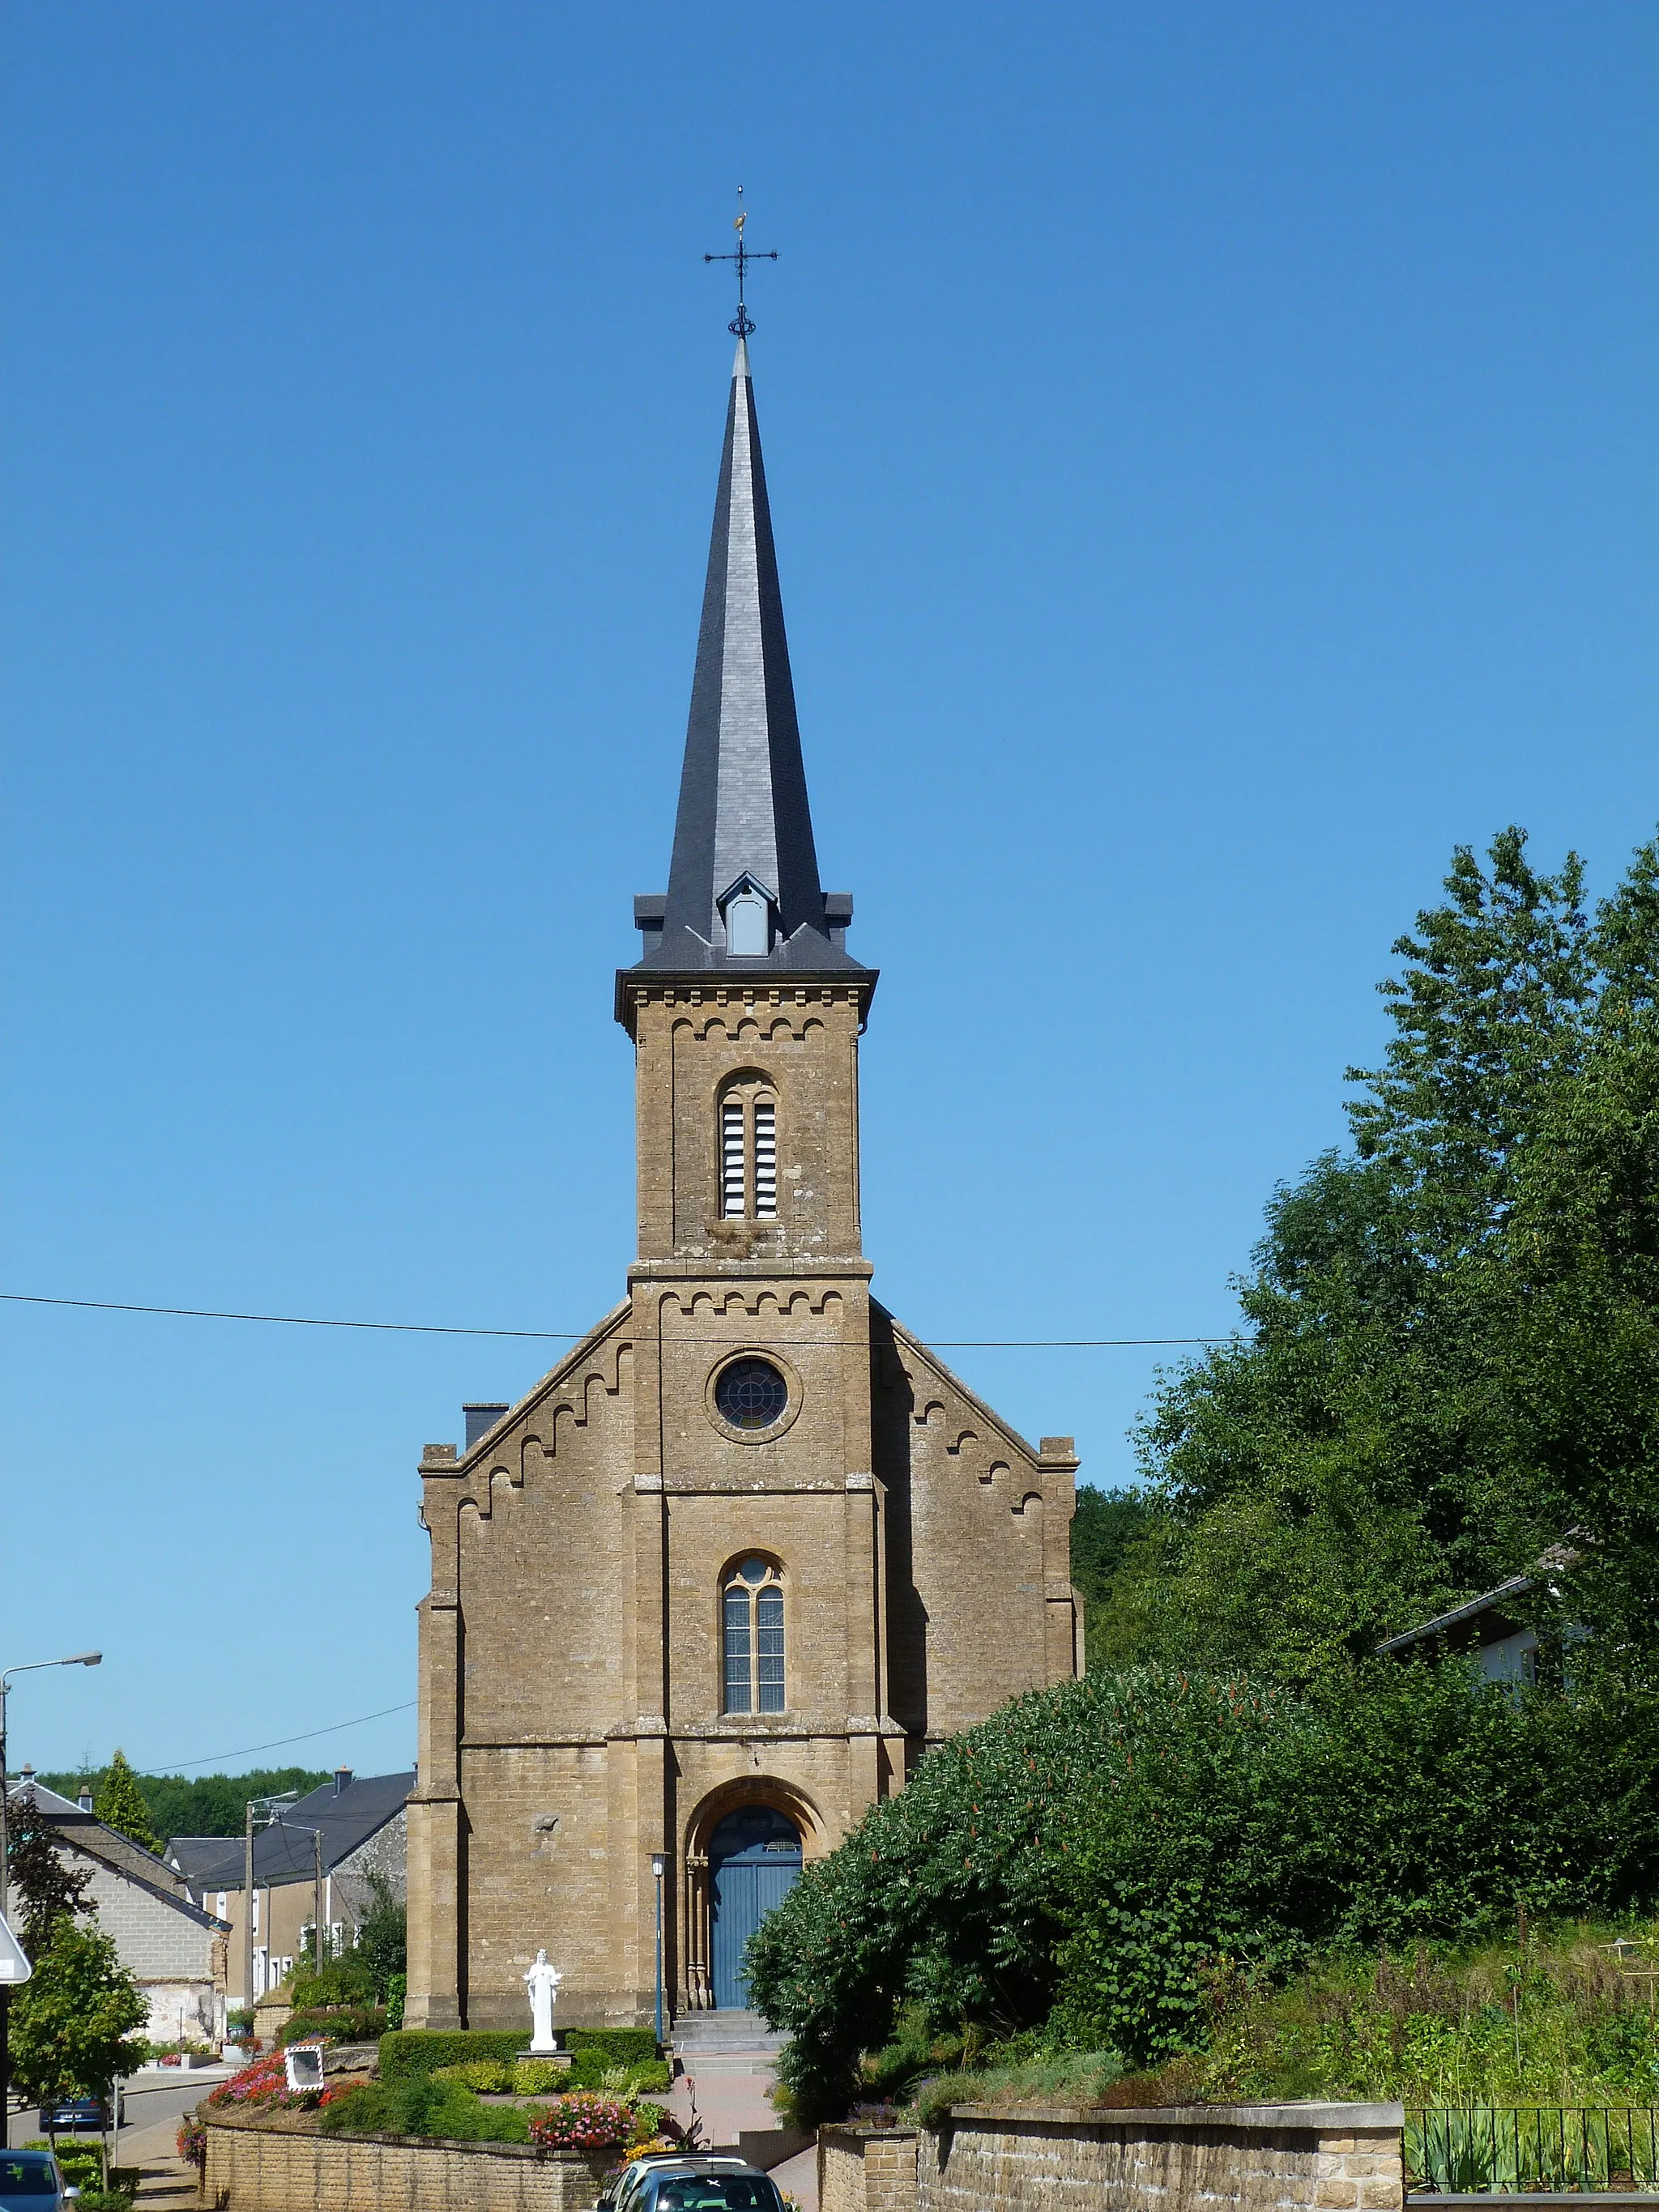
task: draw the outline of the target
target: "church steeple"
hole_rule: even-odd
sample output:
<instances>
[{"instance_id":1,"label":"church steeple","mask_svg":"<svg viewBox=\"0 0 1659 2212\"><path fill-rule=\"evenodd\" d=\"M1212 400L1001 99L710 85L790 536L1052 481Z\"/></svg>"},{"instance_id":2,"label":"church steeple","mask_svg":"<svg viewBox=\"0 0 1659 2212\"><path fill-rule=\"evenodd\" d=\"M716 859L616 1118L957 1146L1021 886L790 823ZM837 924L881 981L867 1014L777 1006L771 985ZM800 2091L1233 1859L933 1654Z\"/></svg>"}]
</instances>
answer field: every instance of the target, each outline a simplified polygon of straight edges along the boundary
<instances>
[{"instance_id":1,"label":"church steeple","mask_svg":"<svg viewBox=\"0 0 1659 2212\"><path fill-rule=\"evenodd\" d=\"M635 900L635 919L646 939L641 967L659 972L865 972L842 949L852 899L822 890L815 849L746 341L739 335L733 370L703 602L667 895Z\"/></svg>"}]
</instances>

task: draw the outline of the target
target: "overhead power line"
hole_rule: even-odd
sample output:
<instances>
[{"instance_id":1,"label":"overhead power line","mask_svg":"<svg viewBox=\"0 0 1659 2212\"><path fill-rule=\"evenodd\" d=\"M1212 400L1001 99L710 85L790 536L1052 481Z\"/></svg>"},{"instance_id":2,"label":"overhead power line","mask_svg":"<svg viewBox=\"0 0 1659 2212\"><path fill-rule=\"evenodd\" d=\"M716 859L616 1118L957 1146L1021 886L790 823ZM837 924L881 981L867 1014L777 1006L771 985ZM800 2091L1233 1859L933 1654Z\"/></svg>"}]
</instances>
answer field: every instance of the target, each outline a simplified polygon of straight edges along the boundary
<instances>
[{"instance_id":1,"label":"overhead power line","mask_svg":"<svg viewBox=\"0 0 1659 2212\"><path fill-rule=\"evenodd\" d=\"M145 1304L134 1303L60 1297L35 1294L0 1292L0 1301L69 1309L323 1328L579 1343L592 1331L569 1332L309 1316ZM940 1348L1038 1349L1203 1346L1237 1341L1233 1335L1054 1340L927 1340ZM726 1343L728 1339L689 1339L677 1336L672 1340ZM842 1339L823 1340L840 1346Z\"/></svg>"},{"instance_id":2,"label":"overhead power line","mask_svg":"<svg viewBox=\"0 0 1659 2212\"><path fill-rule=\"evenodd\" d=\"M136 1771L148 1777L157 1778L174 1773L192 1766L210 1765L219 1760L241 1758L331 1735L386 1717L415 1709L416 1700L410 1700L357 1718L257 1746L187 1759L182 1759Z\"/></svg>"}]
</instances>

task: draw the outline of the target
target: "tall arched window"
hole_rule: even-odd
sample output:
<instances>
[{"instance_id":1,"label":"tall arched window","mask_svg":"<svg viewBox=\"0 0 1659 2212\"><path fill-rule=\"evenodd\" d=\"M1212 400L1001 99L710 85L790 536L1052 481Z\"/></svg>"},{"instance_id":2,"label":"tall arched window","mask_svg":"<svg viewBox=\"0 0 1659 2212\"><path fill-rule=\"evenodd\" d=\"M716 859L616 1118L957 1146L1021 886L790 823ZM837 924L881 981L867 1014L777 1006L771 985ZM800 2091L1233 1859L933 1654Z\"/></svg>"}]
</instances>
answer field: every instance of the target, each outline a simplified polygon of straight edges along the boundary
<instances>
[{"instance_id":1,"label":"tall arched window","mask_svg":"<svg viewBox=\"0 0 1659 2212\"><path fill-rule=\"evenodd\" d=\"M777 1170L776 1103L763 1077L736 1078L722 1093L719 1109L720 1209L724 1218L776 1218Z\"/></svg>"},{"instance_id":2,"label":"tall arched window","mask_svg":"<svg viewBox=\"0 0 1659 2212\"><path fill-rule=\"evenodd\" d=\"M728 1574L722 1590L723 1709L727 1714L780 1713L785 1710L784 1639L784 1592L779 1571L759 1555L743 1559Z\"/></svg>"}]
</instances>

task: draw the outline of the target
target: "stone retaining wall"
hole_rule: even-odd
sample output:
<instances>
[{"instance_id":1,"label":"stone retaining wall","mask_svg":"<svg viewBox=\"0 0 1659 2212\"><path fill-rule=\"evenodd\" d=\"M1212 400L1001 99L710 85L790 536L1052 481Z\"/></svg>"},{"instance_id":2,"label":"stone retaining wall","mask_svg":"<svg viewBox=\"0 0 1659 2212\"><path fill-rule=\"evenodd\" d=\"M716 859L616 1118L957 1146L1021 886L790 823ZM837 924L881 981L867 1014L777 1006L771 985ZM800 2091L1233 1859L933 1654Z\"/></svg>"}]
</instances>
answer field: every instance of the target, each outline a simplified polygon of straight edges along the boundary
<instances>
[{"instance_id":1,"label":"stone retaining wall","mask_svg":"<svg viewBox=\"0 0 1659 2212\"><path fill-rule=\"evenodd\" d=\"M1060 2212L1082 2202L1103 2212L1402 2212L1401 2109L1398 2106L1346 2104L1121 2110L958 2106L939 2131L840 2128L820 2130L818 2160L820 2212Z\"/></svg>"},{"instance_id":2,"label":"stone retaining wall","mask_svg":"<svg viewBox=\"0 0 1659 2212\"><path fill-rule=\"evenodd\" d=\"M324 2135L309 2115L276 2115L261 2121L203 2111L208 2153L200 2201L220 2212L591 2212L609 2158L507 2143L429 2142L386 2136Z\"/></svg>"}]
</instances>

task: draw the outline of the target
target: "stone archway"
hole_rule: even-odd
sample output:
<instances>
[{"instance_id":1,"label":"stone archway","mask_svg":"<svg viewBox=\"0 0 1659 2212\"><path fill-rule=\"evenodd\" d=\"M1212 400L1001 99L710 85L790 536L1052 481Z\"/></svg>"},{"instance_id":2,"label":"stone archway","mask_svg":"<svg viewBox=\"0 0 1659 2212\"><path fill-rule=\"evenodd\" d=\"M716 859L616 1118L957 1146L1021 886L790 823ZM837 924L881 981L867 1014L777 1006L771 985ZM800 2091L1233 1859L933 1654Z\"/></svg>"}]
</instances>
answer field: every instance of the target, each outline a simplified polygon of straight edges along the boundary
<instances>
[{"instance_id":1,"label":"stone archway","mask_svg":"<svg viewBox=\"0 0 1659 2212\"><path fill-rule=\"evenodd\" d=\"M743 1944L763 1915L781 1901L806 1860L816 1855L821 1829L816 1809L792 1786L773 1778L753 1776L720 1786L701 1802L687 1825L684 1860L686 1883L686 1999L689 2010L702 2011L728 2008L743 2002L738 1965Z\"/></svg>"}]
</instances>

